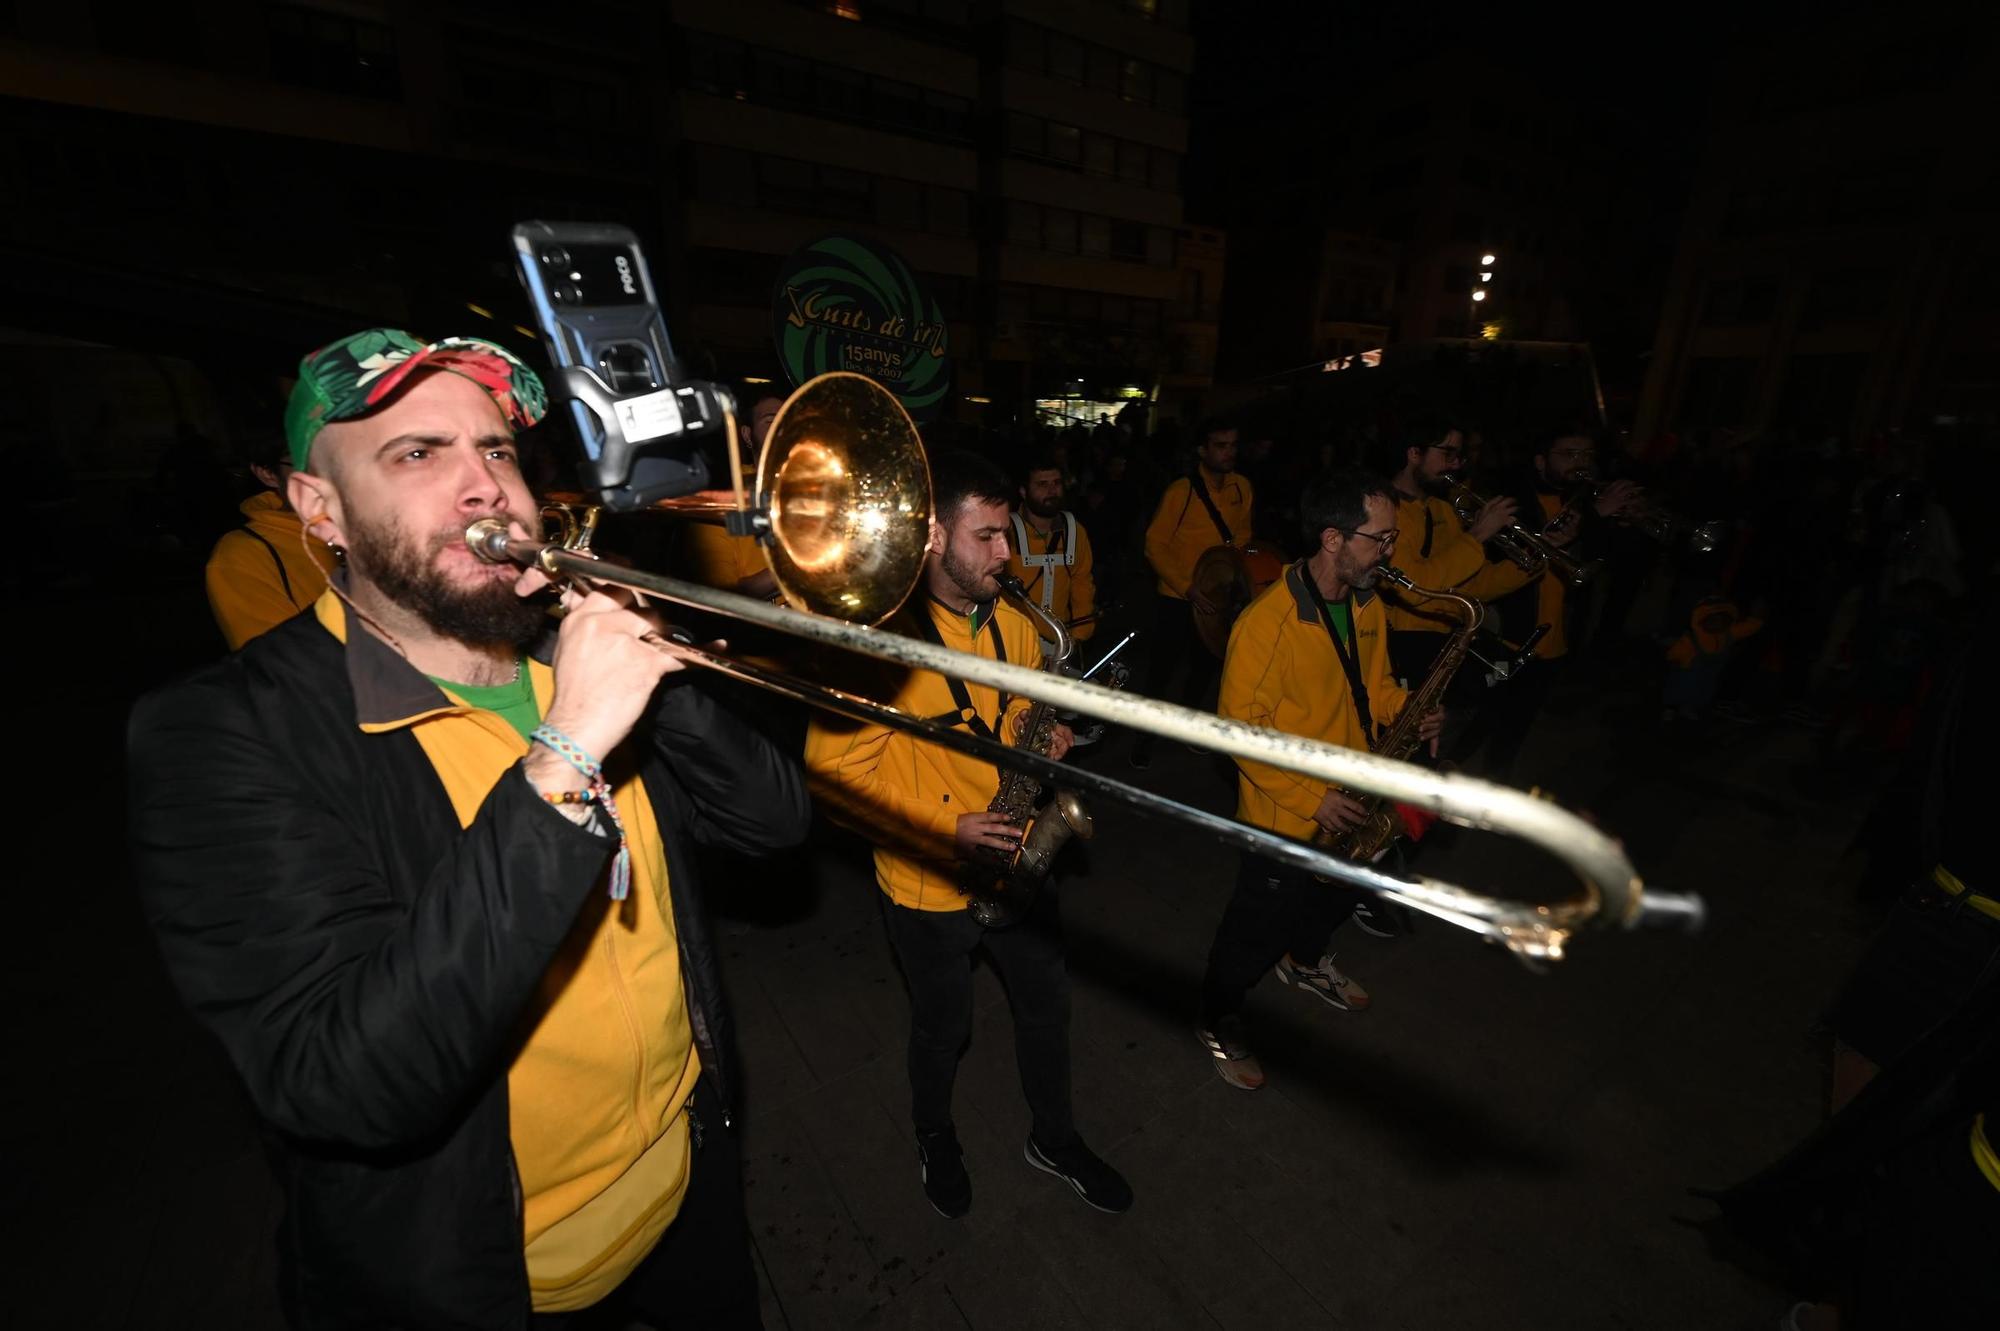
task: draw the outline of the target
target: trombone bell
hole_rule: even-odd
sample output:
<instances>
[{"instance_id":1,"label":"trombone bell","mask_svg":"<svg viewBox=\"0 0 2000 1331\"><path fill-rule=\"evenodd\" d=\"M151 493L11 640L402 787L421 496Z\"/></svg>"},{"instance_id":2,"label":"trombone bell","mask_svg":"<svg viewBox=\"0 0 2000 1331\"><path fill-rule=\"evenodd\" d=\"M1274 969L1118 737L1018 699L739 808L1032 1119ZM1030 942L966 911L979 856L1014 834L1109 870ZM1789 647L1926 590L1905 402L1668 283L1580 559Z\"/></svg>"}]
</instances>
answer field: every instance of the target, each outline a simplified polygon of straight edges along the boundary
<instances>
[{"instance_id":1,"label":"trombone bell","mask_svg":"<svg viewBox=\"0 0 2000 1331\"><path fill-rule=\"evenodd\" d=\"M834 371L808 381L784 401L757 464L757 497L768 508L770 540L764 551L781 593L791 606L860 623L877 624L899 609L921 575L932 510L931 476L916 425L893 394L866 376Z\"/></svg>"}]
</instances>

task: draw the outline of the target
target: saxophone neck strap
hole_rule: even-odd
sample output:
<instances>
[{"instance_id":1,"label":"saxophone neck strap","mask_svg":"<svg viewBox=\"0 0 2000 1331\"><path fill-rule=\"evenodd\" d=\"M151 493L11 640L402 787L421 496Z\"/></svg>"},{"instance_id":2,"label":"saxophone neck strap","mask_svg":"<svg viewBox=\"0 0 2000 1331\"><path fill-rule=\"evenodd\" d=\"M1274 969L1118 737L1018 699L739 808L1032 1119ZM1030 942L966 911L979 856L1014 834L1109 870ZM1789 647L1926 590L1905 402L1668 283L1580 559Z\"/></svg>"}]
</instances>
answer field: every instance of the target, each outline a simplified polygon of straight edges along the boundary
<instances>
[{"instance_id":1,"label":"saxophone neck strap","mask_svg":"<svg viewBox=\"0 0 2000 1331\"><path fill-rule=\"evenodd\" d=\"M1000 741L996 730L1012 699L1004 693L999 694L995 718L991 724L977 712L965 681L952 676L942 676L956 705L956 710L924 719L938 724L961 725L983 738ZM1007 658L1004 642L998 626L997 603L987 603L984 626L992 642L995 659L1004 662ZM930 604L926 604L914 615L920 635L939 647L945 647ZM977 619L980 607L975 607L972 618ZM974 628L974 645L976 649L978 628ZM934 596L928 600L943 605ZM946 607L954 616L959 613Z\"/></svg>"},{"instance_id":2,"label":"saxophone neck strap","mask_svg":"<svg viewBox=\"0 0 2000 1331\"><path fill-rule=\"evenodd\" d=\"M1349 686L1349 693L1364 734L1373 742L1375 733L1368 691L1359 660L1358 635L1355 620L1353 597L1351 593L1339 602L1345 610L1350 633L1355 635L1352 645L1344 640L1334 621L1331 608L1313 587L1313 600L1318 607L1320 618L1338 656Z\"/></svg>"}]
</instances>

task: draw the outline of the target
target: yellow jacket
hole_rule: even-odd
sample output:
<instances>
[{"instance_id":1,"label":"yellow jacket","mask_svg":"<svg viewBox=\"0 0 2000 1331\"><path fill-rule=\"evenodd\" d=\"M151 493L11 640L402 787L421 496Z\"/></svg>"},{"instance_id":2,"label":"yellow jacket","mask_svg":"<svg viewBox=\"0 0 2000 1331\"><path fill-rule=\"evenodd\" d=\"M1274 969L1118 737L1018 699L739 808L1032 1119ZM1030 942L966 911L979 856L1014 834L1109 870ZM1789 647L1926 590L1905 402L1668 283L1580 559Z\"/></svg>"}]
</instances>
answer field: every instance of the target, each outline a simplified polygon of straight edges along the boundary
<instances>
[{"instance_id":1,"label":"yellow jacket","mask_svg":"<svg viewBox=\"0 0 2000 1331\"><path fill-rule=\"evenodd\" d=\"M1471 537L1449 503L1442 498L1428 495L1413 499L1398 498L1396 513L1398 537L1392 563L1419 586L1440 590L1452 590L1475 601L1490 601L1525 586L1530 575L1509 560L1488 560L1483 544ZM1391 630L1446 633L1458 626L1456 608L1414 610L1399 602L1388 607L1388 623Z\"/></svg>"},{"instance_id":2,"label":"yellow jacket","mask_svg":"<svg viewBox=\"0 0 2000 1331\"><path fill-rule=\"evenodd\" d=\"M1046 538L1020 513L1013 514L1008 570L1025 585L1029 596L1057 619L1071 626L1072 637L1079 641L1087 640L1096 628L1095 620L1078 625L1076 621L1093 615L1095 599L1092 549L1085 527L1067 512L1056 518ZM1045 559L1053 555L1055 561L1030 568L1023 557ZM1065 548L1072 526L1075 534L1074 551ZM1073 555L1073 561L1062 563L1064 555Z\"/></svg>"},{"instance_id":3,"label":"yellow jacket","mask_svg":"<svg viewBox=\"0 0 2000 1331\"><path fill-rule=\"evenodd\" d=\"M1144 553L1156 575L1160 594L1186 600L1195 565L1204 551L1223 543L1223 536L1193 490L1189 477L1178 478L1169 484L1145 532ZM1209 494L1239 547L1251 541L1253 493L1249 480L1237 472L1221 475L1202 467L1200 471Z\"/></svg>"},{"instance_id":4,"label":"yellow jacket","mask_svg":"<svg viewBox=\"0 0 2000 1331\"><path fill-rule=\"evenodd\" d=\"M755 537L731 535L722 525L703 522L693 522L686 525L681 534L680 556L688 579L725 590L736 591L742 580L767 571L762 549ZM754 492L755 474L753 469L745 469L744 486Z\"/></svg>"},{"instance_id":5,"label":"yellow jacket","mask_svg":"<svg viewBox=\"0 0 2000 1331\"><path fill-rule=\"evenodd\" d=\"M1317 593L1302 561L1250 602L1238 618L1230 634L1221 678L1219 712L1225 717L1363 751L1372 747L1357 712L1347 677L1320 613ZM1258 762L1239 758L1238 820L1302 840L1318 826L1311 819L1329 787L1325 783ZM1392 724L1409 696L1391 677L1383 600L1368 593L1357 593L1352 602L1353 632L1373 723L1378 727Z\"/></svg>"},{"instance_id":6,"label":"yellow jacket","mask_svg":"<svg viewBox=\"0 0 2000 1331\"><path fill-rule=\"evenodd\" d=\"M206 590L213 615L232 651L315 603L327 588L326 572L337 562L329 546L314 537L303 536L303 523L277 493L265 490L241 503L246 525L223 534L213 549L205 570ZM317 567L301 544L309 541L318 562Z\"/></svg>"},{"instance_id":7,"label":"yellow jacket","mask_svg":"<svg viewBox=\"0 0 2000 1331\"><path fill-rule=\"evenodd\" d=\"M895 903L921 911L964 910L969 902L956 881L953 839L959 815L986 810L998 790L998 770L991 764L886 726L816 716L806 735L806 766L815 792L843 820L872 841L878 885ZM987 617L992 615L1007 660L1039 669L1042 657L1034 625L1002 601L981 617L976 632L966 619L919 592L920 600L905 608L893 627L915 637L908 615L929 614L945 647L992 659L997 655ZM957 707L946 679L932 672L889 669L872 686L860 685L854 690L922 718L954 714ZM1010 699L1003 710L997 691L968 682L967 693L980 719L1012 743L1014 718L1031 705L1029 699Z\"/></svg>"}]
</instances>

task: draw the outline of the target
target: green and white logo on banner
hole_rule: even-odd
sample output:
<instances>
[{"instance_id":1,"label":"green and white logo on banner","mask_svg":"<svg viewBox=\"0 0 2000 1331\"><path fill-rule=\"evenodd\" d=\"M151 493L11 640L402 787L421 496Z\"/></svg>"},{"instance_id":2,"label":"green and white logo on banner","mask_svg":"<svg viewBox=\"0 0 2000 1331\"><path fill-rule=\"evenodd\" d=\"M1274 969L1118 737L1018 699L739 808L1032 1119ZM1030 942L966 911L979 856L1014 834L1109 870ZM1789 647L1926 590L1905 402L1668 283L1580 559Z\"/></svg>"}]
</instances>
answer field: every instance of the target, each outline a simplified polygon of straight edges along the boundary
<instances>
[{"instance_id":1,"label":"green and white logo on banner","mask_svg":"<svg viewBox=\"0 0 2000 1331\"><path fill-rule=\"evenodd\" d=\"M919 424L934 418L950 393L951 371L944 313L899 255L882 245L858 237L834 234L814 240L791 255L781 270L774 295L774 340L779 361L795 386L830 370L863 373L889 389Z\"/></svg>"}]
</instances>

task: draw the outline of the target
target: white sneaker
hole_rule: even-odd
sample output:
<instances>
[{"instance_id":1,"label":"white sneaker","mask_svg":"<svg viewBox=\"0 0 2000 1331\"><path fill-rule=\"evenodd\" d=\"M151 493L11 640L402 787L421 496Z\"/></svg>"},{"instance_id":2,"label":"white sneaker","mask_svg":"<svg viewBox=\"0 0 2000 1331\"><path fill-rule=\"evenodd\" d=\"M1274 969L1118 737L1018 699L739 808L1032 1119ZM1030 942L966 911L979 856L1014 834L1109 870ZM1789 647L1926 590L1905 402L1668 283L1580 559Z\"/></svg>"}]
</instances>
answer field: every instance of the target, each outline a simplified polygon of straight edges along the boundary
<instances>
[{"instance_id":1,"label":"white sneaker","mask_svg":"<svg viewBox=\"0 0 2000 1331\"><path fill-rule=\"evenodd\" d=\"M1279 981L1301 989L1338 1010L1358 1012L1366 1010L1372 1002L1365 988L1335 967L1332 955L1328 953L1314 966L1301 966L1288 956L1280 959L1275 968Z\"/></svg>"}]
</instances>

